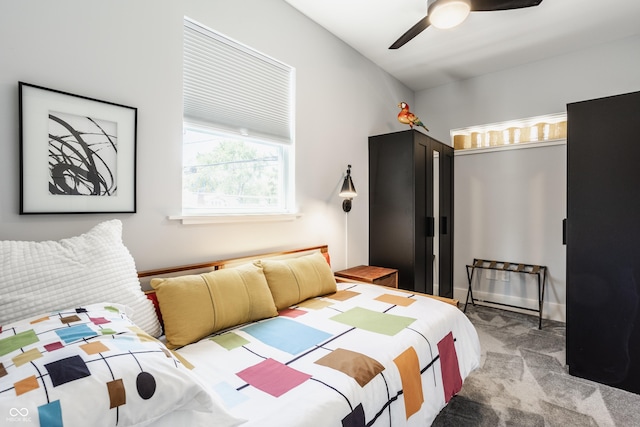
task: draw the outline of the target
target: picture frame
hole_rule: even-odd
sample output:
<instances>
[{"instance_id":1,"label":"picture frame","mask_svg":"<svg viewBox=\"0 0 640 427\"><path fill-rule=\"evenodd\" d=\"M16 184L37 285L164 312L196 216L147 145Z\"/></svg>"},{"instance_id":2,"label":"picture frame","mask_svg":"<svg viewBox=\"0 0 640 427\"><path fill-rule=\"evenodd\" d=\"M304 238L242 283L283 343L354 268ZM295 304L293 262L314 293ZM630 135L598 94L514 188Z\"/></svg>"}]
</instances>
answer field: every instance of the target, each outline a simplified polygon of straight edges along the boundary
<instances>
[{"instance_id":1,"label":"picture frame","mask_svg":"<svg viewBox=\"0 0 640 427\"><path fill-rule=\"evenodd\" d=\"M128 213L136 213L137 108L47 88L19 81L20 161L20 214Z\"/></svg>"}]
</instances>

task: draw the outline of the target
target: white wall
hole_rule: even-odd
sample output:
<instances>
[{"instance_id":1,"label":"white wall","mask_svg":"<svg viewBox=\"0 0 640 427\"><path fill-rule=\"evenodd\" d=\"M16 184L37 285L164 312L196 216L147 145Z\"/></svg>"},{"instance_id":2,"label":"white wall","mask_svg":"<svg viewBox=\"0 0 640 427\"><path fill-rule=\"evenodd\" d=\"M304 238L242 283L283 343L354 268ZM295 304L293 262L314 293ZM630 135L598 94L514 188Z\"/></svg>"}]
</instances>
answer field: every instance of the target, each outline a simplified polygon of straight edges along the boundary
<instances>
[{"instance_id":1,"label":"white wall","mask_svg":"<svg viewBox=\"0 0 640 427\"><path fill-rule=\"evenodd\" d=\"M100 221L114 217L123 220L125 244L130 248L140 270L258 252L327 243L330 247L334 269L345 268L345 218L337 192L348 163L353 165L352 175L359 194L349 215L349 265L368 263L368 136L405 129L395 119L398 101L413 102L413 92L281 0L210 1L206 0L108 0L34 0L27 2L0 0L0 239L29 240L59 239L81 233ZM182 23L185 15L296 68L296 198L302 217L296 221L248 224L183 225L166 217L181 213ZM30 83L138 108L138 212L134 214L46 215L19 215L19 143L18 80Z\"/></svg>"},{"instance_id":2,"label":"white wall","mask_svg":"<svg viewBox=\"0 0 640 427\"><path fill-rule=\"evenodd\" d=\"M561 223L566 214L566 145L462 156L455 156L455 232L454 274L455 296L463 301L468 293L465 266L475 258L482 258L548 265L549 269L548 284L544 309L547 317L565 320L565 288L566 262ZM567 103L640 90L640 37L633 37L580 51L417 93L414 111L430 126L432 136L451 145L449 130L565 111ZM536 307L535 286L521 284L513 275L509 286L499 281L483 281L481 289L494 295L493 299ZM615 150L615 141L610 142Z\"/></svg>"},{"instance_id":3,"label":"white wall","mask_svg":"<svg viewBox=\"0 0 640 427\"><path fill-rule=\"evenodd\" d=\"M359 193L348 219L350 266L368 262L368 185L367 136L406 129L396 121L397 103L405 99L428 125L433 137L448 143L450 129L564 111L568 102L640 90L640 38L636 37L414 94L373 64L280 0L242 0L231 2L199 0L109 0L32 0L28 2L0 0L0 239L36 240L57 239L80 233L102 220L117 217L124 222L124 239L141 270L255 252L329 243L335 270L345 267L345 218L336 193L347 164L352 164L354 181ZM180 213L182 85L182 17L186 15L297 68L296 173L297 199L302 218L292 222L185 226L166 217ZM138 213L123 215L19 215L19 153L18 80L138 108ZM565 146L455 157L455 274L456 298L466 298L465 264L478 257L548 264L551 273L545 309L552 318L564 318L565 263L560 224L565 215ZM504 290L513 298L533 299L531 294ZM505 182L507 192L498 187Z\"/></svg>"}]
</instances>

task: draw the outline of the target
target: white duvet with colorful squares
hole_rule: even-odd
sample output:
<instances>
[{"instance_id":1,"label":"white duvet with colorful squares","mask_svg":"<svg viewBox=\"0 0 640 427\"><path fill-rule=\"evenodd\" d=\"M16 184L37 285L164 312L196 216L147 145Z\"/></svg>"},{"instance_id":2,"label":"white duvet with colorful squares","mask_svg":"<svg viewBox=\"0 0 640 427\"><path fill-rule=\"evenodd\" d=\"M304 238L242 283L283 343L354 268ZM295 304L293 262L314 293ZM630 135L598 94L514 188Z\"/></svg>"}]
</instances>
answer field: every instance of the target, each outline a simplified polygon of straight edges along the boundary
<instances>
[{"instance_id":1,"label":"white duvet with colorful squares","mask_svg":"<svg viewBox=\"0 0 640 427\"><path fill-rule=\"evenodd\" d=\"M338 293L309 300L281 312L278 316L227 330L172 352L130 321L125 307L107 303L90 305L46 314L3 326L0 330L0 425L56 427L97 426L249 426L253 427L386 426L427 426L462 386L465 377L479 365L480 349L475 329L459 309L431 298L365 284L338 283Z\"/></svg>"},{"instance_id":2,"label":"white duvet with colorful squares","mask_svg":"<svg viewBox=\"0 0 640 427\"><path fill-rule=\"evenodd\" d=\"M480 349L476 331L463 313L454 306L426 297L367 284L338 283L339 291L332 295L311 299L280 313L278 317L267 319L223 332L177 350L187 363L193 365L193 371L215 393L234 416L248 420L245 425L258 427L379 426L428 426L445 405L461 388L464 378L479 365Z\"/></svg>"}]
</instances>

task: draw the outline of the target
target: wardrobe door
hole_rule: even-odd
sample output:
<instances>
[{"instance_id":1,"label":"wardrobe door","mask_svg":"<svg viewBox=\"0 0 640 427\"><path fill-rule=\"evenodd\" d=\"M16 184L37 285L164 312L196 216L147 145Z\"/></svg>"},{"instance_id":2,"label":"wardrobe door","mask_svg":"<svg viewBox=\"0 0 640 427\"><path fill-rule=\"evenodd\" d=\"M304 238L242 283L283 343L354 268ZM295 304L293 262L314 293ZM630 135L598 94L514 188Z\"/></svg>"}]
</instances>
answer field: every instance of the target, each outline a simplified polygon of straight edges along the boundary
<instances>
[{"instance_id":1,"label":"wardrobe door","mask_svg":"<svg viewBox=\"0 0 640 427\"><path fill-rule=\"evenodd\" d=\"M640 92L623 95L576 103L568 105L568 152L567 227L567 360L570 374L634 392L640 392Z\"/></svg>"},{"instance_id":2,"label":"wardrobe door","mask_svg":"<svg viewBox=\"0 0 640 427\"><path fill-rule=\"evenodd\" d=\"M433 213L433 187L432 178L433 174L432 153L428 138L418 131L414 131L414 160L413 164L415 188L415 201L414 220L416 225L414 239L415 254L414 279L414 290L422 293L433 294L433 247L435 227L435 219Z\"/></svg>"},{"instance_id":3,"label":"wardrobe door","mask_svg":"<svg viewBox=\"0 0 640 427\"><path fill-rule=\"evenodd\" d=\"M438 283L439 295L444 297L453 298L453 214L454 210L453 203L453 148L443 145L440 149L438 162L439 174L439 180L438 233L438 247L437 251L439 258L438 267Z\"/></svg>"},{"instance_id":4,"label":"wardrobe door","mask_svg":"<svg viewBox=\"0 0 640 427\"><path fill-rule=\"evenodd\" d=\"M414 208L415 185L412 165L414 156L413 137L410 133L401 133L375 136L369 139L369 265L398 269L398 282L401 289L414 290L415 255L414 250L415 225Z\"/></svg>"}]
</instances>

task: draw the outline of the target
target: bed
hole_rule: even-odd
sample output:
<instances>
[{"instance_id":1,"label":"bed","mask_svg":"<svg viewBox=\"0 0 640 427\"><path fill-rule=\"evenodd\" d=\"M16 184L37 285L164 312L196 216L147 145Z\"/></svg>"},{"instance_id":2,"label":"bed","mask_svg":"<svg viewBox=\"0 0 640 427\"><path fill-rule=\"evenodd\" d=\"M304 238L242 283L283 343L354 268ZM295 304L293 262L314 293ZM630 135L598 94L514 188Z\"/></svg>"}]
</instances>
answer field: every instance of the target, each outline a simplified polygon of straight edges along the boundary
<instances>
[{"instance_id":1,"label":"bed","mask_svg":"<svg viewBox=\"0 0 640 427\"><path fill-rule=\"evenodd\" d=\"M460 389L466 376L479 365L480 351L476 330L455 305L424 295L352 281L336 281L331 271L328 247L320 246L139 273L121 238L121 222L113 220L99 224L83 235L55 242L0 242L0 326L0 421L45 426L176 426L428 426L447 403Z\"/></svg>"}]
</instances>

